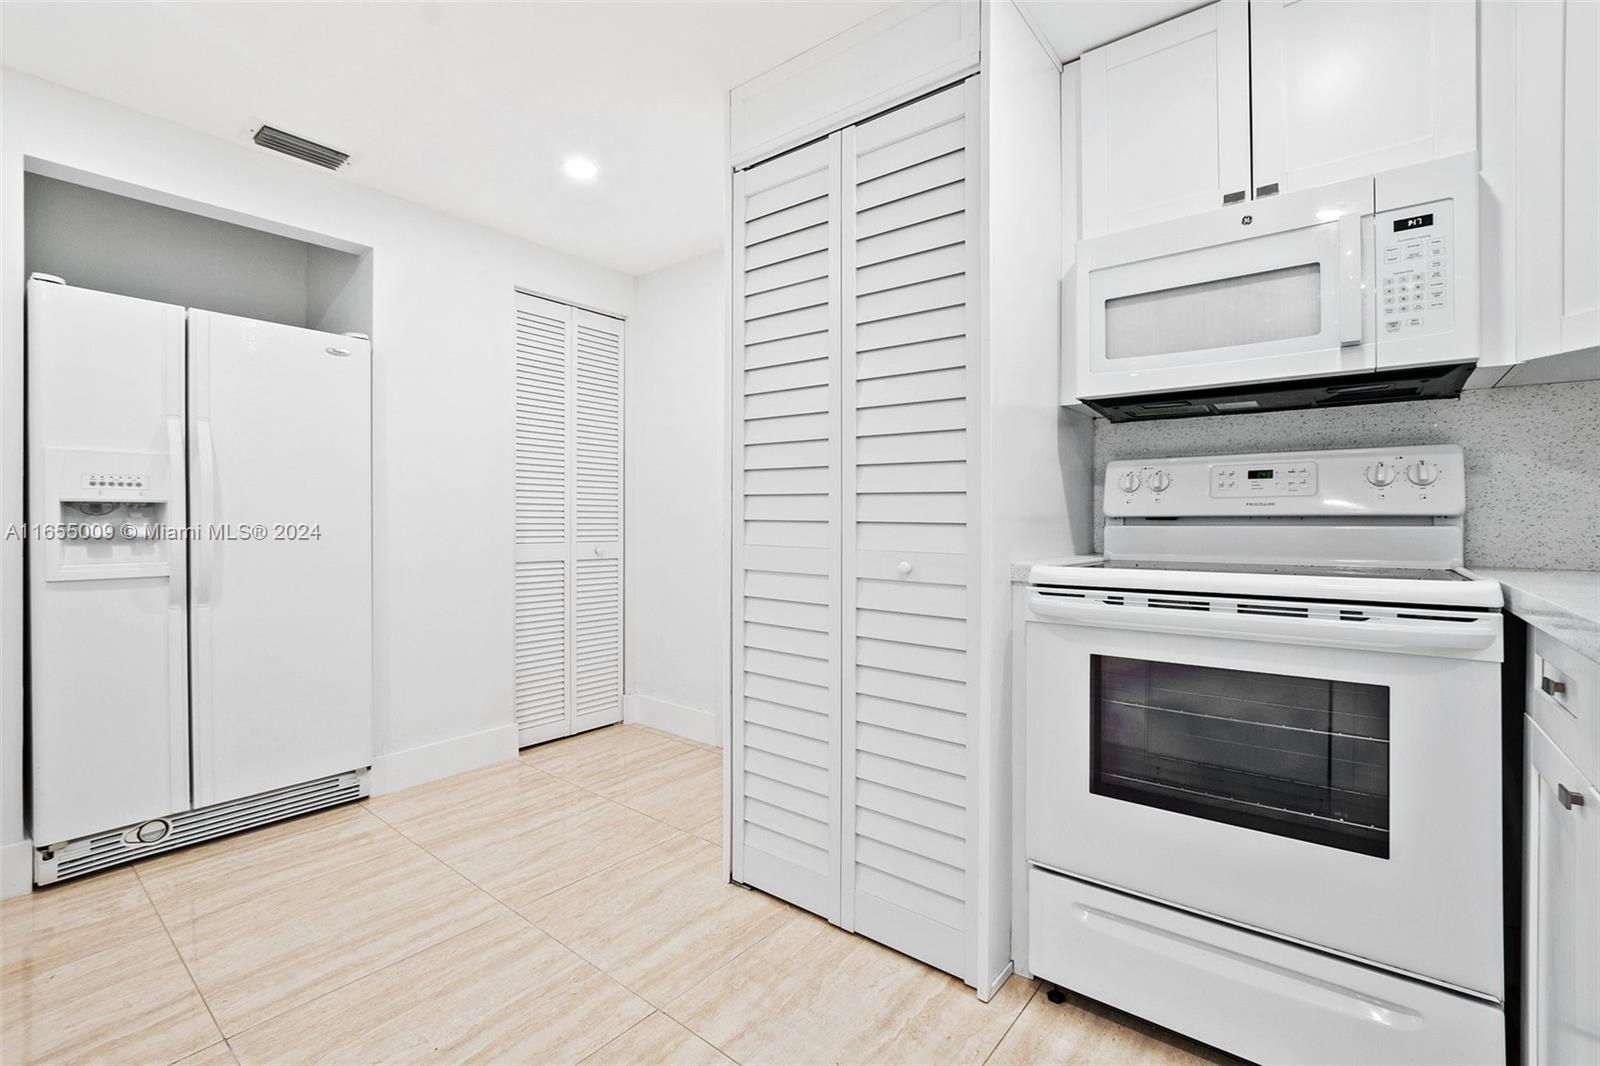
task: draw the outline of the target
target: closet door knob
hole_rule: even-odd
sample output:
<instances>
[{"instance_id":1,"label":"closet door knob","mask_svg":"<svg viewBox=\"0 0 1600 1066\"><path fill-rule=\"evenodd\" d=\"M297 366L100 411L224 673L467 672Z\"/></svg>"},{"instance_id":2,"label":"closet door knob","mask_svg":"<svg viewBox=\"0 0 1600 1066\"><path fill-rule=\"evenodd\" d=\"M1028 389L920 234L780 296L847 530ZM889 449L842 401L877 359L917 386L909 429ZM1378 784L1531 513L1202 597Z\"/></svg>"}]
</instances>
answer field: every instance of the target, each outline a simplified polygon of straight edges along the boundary
<instances>
[{"instance_id":1,"label":"closet door knob","mask_svg":"<svg viewBox=\"0 0 1600 1066\"><path fill-rule=\"evenodd\" d=\"M897 568L899 573L903 575L908 575L912 572L913 568L912 564L908 561L903 561L899 563Z\"/></svg>"}]
</instances>

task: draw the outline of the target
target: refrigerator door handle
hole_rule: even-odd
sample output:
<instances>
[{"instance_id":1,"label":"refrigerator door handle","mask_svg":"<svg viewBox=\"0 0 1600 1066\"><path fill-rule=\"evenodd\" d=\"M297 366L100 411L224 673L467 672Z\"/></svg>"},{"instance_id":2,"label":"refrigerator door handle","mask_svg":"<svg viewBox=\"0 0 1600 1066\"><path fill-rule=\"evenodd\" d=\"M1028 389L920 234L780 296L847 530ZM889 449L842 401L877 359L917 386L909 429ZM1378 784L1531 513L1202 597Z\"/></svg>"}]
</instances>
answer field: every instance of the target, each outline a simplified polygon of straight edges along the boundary
<instances>
[{"instance_id":1,"label":"refrigerator door handle","mask_svg":"<svg viewBox=\"0 0 1600 1066\"><path fill-rule=\"evenodd\" d=\"M185 482L185 450L181 416L168 415L166 419L167 436L169 452L168 499L173 500ZM166 544L169 582L169 604L178 609L185 605L186 592L183 561L179 551L187 542L176 530L168 528ZM171 526L175 508L169 501L166 511L166 520Z\"/></svg>"},{"instance_id":2,"label":"refrigerator door handle","mask_svg":"<svg viewBox=\"0 0 1600 1066\"><path fill-rule=\"evenodd\" d=\"M200 549L197 553L193 576L196 588L196 604L208 606L212 603L215 561L215 520L214 505L216 489L214 444L209 419L200 417L196 422L198 476L195 482L196 520L200 528L198 535Z\"/></svg>"}]
</instances>

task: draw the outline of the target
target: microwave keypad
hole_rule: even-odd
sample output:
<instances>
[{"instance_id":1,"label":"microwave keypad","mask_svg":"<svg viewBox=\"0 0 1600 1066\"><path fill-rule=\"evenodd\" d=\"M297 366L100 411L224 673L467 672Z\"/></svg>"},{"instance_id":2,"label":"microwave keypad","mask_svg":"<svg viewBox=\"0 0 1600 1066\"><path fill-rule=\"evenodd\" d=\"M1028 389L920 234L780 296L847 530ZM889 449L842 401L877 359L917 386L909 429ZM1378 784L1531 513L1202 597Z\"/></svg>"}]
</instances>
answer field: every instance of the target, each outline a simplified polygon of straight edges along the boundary
<instances>
[{"instance_id":1,"label":"microwave keypad","mask_svg":"<svg viewBox=\"0 0 1600 1066\"><path fill-rule=\"evenodd\" d=\"M1391 231L1391 226L1379 222L1378 233L1379 278L1377 318L1379 338L1445 330L1452 326L1450 250L1443 223L1447 215L1435 222L1435 213L1411 218L1409 222L1427 221L1400 231Z\"/></svg>"}]
</instances>

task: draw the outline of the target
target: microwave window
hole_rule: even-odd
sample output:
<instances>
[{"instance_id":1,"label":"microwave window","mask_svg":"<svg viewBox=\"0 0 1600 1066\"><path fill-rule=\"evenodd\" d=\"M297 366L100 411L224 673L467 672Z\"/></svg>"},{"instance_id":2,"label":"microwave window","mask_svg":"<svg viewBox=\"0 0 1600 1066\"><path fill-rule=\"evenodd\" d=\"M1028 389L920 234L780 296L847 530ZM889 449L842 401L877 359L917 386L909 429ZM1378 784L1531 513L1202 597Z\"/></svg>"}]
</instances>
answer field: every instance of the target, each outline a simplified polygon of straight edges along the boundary
<instances>
[{"instance_id":1,"label":"microwave window","mask_svg":"<svg viewBox=\"0 0 1600 1066\"><path fill-rule=\"evenodd\" d=\"M1107 360L1130 359L1317 336L1322 327L1321 263L1311 263L1109 299L1105 303L1105 352Z\"/></svg>"},{"instance_id":2,"label":"microwave window","mask_svg":"<svg viewBox=\"0 0 1600 1066\"><path fill-rule=\"evenodd\" d=\"M1390 689L1376 684L1095 655L1091 667L1091 793L1385 859L1389 856L1390 802Z\"/></svg>"}]
</instances>

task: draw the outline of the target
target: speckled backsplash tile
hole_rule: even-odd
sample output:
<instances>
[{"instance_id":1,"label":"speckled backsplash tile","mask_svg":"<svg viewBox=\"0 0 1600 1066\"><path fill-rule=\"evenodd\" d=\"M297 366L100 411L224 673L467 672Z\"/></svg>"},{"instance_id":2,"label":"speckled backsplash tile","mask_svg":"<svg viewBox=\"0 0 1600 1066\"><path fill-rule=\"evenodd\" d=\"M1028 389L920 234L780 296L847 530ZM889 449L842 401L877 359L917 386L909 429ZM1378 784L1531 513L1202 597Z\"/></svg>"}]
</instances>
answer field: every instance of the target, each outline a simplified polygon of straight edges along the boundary
<instances>
[{"instance_id":1,"label":"speckled backsplash tile","mask_svg":"<svg viewBox=\"0 0 1600 1066\"><path fill-rule=\"evenodd\" d=\"M1465 558L1468 566L1543 569L1600 570L1600 381L1466 391L1460 399L1118 424L1096 420L1094 443L1096 550L1102 544L1104 470L1110 461L1196 455L1454 443L1463 447L1466 464Z\"/></svg>"}]
</instances>

